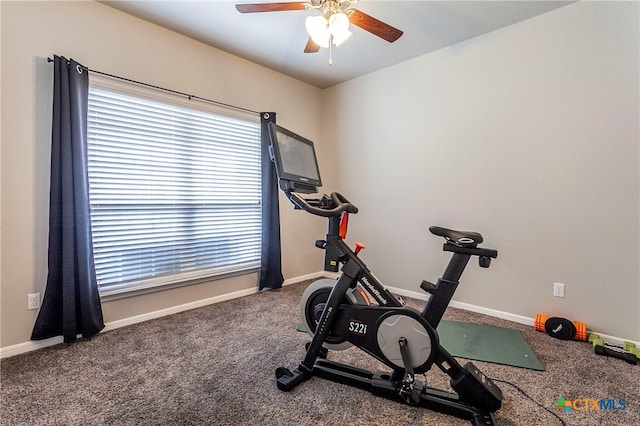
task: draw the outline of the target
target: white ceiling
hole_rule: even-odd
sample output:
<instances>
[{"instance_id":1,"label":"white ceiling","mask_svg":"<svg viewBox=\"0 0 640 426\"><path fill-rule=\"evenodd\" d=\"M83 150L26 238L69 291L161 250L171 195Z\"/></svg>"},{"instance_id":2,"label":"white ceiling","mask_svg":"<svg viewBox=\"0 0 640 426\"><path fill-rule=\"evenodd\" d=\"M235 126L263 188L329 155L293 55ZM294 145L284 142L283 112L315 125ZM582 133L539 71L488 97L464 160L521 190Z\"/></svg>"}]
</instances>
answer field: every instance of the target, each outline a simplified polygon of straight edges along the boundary
<instances>
[{"instance_id":1,"label":"white ceiling","mask_svg":"<svg viewBox=\"0 0 640 426\"><path fill-rule=\"evenodd\" d=\"M270 3L263 0L233 1L119 0L101 2L117 9L172 30L215 47L321 88L325 88L357 77L516 23L566 5L573 1L520 0L510 1L392 1L362 0L353 7L405 32L395 43L389 43L376 36L352 25L353 36L342 45L332 49L333 66L329 66L329 49L322 49L317 53L303 53L308 37L305 28L305 17L318 12L311 10L240 14L235 7L235 3Z\"/></svg>"}]
</instances>

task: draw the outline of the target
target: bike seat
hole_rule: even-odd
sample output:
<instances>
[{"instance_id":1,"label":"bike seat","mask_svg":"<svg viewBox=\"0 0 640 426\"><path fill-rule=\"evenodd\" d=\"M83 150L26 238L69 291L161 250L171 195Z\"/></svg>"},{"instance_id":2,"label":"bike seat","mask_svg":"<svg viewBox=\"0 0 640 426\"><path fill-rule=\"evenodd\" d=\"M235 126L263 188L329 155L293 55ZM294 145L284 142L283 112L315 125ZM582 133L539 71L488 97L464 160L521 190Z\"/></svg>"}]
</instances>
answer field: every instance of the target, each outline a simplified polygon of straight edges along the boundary
<instances>
[{"instance_id":1,"label":"bike seat","mask_svg":"<svg viewBox=\"0 0 640 426\"><path fill-rule=\"evenodd\" d=\"M435 226L431 226L429 229L432 234L443 237L450 243L460 247L475 247L484 241L482 235L476 232L459 231Z\"/></svg>"}]
</instances>

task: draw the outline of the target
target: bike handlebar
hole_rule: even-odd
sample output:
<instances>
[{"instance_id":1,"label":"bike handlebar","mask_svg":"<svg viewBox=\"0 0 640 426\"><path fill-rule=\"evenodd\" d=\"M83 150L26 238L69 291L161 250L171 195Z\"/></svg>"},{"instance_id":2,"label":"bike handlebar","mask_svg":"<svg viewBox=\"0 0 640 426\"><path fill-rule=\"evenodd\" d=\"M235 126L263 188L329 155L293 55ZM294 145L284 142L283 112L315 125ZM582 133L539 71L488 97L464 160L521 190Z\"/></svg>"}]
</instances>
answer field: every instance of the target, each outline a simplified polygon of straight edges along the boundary
<instances>
[{"instance_id":1,"label":"bike handlebar","mask_svg":"<svg viewBox=\"0 0 640 426\"><path fill-rule=\"evenodd\" d=\"M358 212L358 208L352 204L342 195L336 192L331 193L331 199L335 207L328 209L312 206L303 198L298 194L294 192L288 192L287 190L286 195L293 204L309 213L319 216L326 217L338 216L340 213L344 211L355 214Z\"/></svg>"}]
</instances>

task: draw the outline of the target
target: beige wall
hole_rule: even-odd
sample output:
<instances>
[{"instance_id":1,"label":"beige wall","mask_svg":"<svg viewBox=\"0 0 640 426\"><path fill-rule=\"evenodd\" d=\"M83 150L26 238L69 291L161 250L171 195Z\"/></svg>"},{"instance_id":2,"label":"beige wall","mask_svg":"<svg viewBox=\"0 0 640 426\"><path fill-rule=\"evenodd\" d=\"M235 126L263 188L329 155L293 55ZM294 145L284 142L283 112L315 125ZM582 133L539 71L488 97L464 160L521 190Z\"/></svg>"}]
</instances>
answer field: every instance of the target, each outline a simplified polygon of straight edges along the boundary
<instances>
[{"instance_id":1,"label":"beige wall","mask_svg":"<svg viewBox=\"0 0 640 426\"><path fill-rule=\"evenodd\" d=\"M639 2L580 2L518 24L325 90L323 118L333 127L327 127L322 139L334 142L340 156L337 172L341 190L362 209L350 222L350 234L368 245L362 255L377 275L390 286L420 292L418 286L422 279L435 280L442 272L447 256L441 250L441 242L427 231L431 224L482 232L487 246L499 250L499 256L488 271L471 262L456 296L457 301L531 318L537 313L556 315L587 323L589 330L640 341L639 214ZM552 297L553 282L566 283L566 298Z\"/></svg>"},{"instance_id":2,"label":"beige wall","mask_svg":"<svg viewBox=\"0 0 640 426\"><path fill-rule=\"evenodd\" d=\"M48 207L52 69L46 58L56 54L72 57L90 68L258 111L277 111L278 122L316 140L321 156L327 157L319 140L320 124L321 90L94 2L2 2L2 122L1 263L1 348L29 341L37 311L26 311L26 294L44 291L47 271ZM106 323L257 286L257 273L245 276L104 303L103 307ZM282 199L284 278L292 278L319 271L322 264L321 252L313 246L313 241L324 234L324 224L294 211L286 201ZM330 173L330 164L326 164L325 172Z\"/></svg>"}]
</instances>

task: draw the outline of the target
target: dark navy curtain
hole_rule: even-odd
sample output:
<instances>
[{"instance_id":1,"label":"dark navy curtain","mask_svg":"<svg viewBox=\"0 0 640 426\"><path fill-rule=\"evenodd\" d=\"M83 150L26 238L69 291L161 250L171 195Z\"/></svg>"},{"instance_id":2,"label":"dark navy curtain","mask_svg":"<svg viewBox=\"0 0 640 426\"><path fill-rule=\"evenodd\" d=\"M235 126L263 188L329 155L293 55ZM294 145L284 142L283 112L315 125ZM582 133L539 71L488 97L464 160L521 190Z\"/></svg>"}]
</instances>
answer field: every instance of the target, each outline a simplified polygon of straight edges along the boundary
<instances>
[{"instance_id":1,"label":"dark navy curtain","mask_svg":"<svg viewBox=\"0 0 640 426\"><path fill-rule=\"evenodd\" d=\"M86 338L97 334L104 325L95 272L90 222L87 162L87 119L88 97L88 71L76 62L62 57L54 56L54 80L49 224L48 272L45 294L31 337L36 340L62 335L65 342L74 341L79 334Z\"/></svg>"},{"instance_id":2,"label":"dark navy curtain","mask_svg":"<svg viewBox=\"0 0 640 426\"><path fill-rule=\"evenodd\" d=\"M261 113L262 157L262 232L261 265L259 281L259 290L281 288L284 278L282 273L281 262L280 221L279 215L278 184L274 165L270 158L268 149L270 141L267 123L276 121L276 113Z\"/></svg>"}]
</instances>

